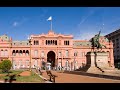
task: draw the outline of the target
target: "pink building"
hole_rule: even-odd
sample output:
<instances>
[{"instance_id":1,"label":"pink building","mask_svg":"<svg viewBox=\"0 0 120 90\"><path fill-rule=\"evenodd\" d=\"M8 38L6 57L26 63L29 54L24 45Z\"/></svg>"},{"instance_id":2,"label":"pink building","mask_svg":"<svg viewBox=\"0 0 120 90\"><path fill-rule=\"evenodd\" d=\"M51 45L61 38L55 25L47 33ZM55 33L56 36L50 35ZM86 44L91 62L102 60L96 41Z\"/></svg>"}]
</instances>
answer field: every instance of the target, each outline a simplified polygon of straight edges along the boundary
<instances>
[{"instance_id":1,"label":"pink building","mask_svg":"<svg viewBox=\"0 0 120 90\"><path fill-rule=\"evenodd\" d=\"M51 30L46 34L32 35L30 36L31 40L31 46L28 40L24 41L14 41L6 35L4 35L0 36L0 60L9 59L12 61L13 67L14 69L25 68L29 68L30 64L30 60L31 62L31 66L32 68L39 67L43 67L45 62L50 62L52 67L57 67L59 66L65 68L63 69L72 70L77 69L87 62L86 59L86 53L90 51L91 51L91 42L90 42L86 40L74 40L73 35L69 35L57 34ZM101 43L102 43L108 47L101 50L108 53L108 62L110 66L113 66L114 64L113 51L113 46L112 42L109 42L108 39L102 36L100 38Z\"/></svg>"}]
</instances>

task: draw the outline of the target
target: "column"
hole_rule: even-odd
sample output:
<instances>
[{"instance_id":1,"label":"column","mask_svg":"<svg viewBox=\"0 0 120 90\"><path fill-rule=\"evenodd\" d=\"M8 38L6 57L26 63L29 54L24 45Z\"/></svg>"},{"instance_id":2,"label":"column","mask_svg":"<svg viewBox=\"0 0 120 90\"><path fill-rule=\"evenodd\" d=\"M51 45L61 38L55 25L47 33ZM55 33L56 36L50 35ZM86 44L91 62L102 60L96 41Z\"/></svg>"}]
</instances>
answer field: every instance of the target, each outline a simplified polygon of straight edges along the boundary
<instances>
[{"instance_id":1,"label":"column","mask_svg":"<svg viewBox=\"0 0 120 90\"><path fill-rule=\"evenodd\" d=\"M95 67L95 56L94 52L91 52L90 55L91 63L91 67Z\"/></svg>"}]
</instances>

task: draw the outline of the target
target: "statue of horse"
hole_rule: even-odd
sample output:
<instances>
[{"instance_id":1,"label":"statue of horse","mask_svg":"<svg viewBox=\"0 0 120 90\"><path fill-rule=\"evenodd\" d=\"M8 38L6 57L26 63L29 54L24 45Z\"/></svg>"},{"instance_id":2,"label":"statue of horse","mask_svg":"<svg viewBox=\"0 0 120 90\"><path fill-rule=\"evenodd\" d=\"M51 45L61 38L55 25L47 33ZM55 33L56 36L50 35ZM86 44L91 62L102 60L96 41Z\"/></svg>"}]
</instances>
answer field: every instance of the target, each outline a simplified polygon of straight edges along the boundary
<instances>
[{"instance_id":1,"label":"statue of horse","mask_svg":"<svg viewBox=\"0 0 120 90\"><path fill-rule=\"evenodd\" d=\"M91 41L93 52L95 47L99 50L100 48L102 50L103 45L106 49L106 46L102 44L101 44L99 40L101 31L98 32L100 33L96 35L89 41Z\"/></svg>"},{"instance_id":2,"label":"statue of horse","mask_svg":"<svg viewBox=\"0 0 120 90\"><path fill-rule=\"evenodd\" d=\"M106 48L106 46L102 44L98 43L99 44L97 48L98 50L101 49L102 51L102 47Z\"/></svg>"}]
</instances>

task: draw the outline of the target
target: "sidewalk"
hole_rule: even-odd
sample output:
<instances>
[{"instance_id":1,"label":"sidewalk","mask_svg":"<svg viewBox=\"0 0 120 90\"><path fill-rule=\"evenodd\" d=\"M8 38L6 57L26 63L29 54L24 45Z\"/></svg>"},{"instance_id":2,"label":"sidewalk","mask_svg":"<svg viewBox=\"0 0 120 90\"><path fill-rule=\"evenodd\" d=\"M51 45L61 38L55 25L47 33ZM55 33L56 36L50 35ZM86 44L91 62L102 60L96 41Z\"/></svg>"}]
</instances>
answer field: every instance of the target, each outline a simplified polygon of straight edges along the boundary
<instances>
[{"instance_id":1,"label":"sidewalk","mask_svg":"<svg viewBox=\"0 0 120 90\"><path fill-rule=\"evenodd\" d=\"M53 74L57 76L55 79L55 83L120 83L120 80L107 79L94 77L80 75L70 74L57 72L55 71L51 71L52 73ZM44 71L42 70L43 73L42 74L43 77L49 80L49 76L47 75L46 71Z\"/></svg>"}]
</instances>

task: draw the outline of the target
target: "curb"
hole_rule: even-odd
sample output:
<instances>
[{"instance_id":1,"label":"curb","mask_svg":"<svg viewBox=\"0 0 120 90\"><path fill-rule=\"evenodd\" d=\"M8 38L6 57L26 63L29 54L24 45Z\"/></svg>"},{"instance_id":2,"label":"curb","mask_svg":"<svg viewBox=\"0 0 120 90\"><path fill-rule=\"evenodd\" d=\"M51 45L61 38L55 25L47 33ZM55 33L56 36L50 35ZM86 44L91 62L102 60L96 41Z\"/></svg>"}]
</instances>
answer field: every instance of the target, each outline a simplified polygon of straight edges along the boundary
<instances>
[{"instance_id":1,"label":"curb","mask_svg":"<svg viewBox=\"0 0 120 90\"><path fill-rule=\"evenodd\" d=\"M54 83L49 81L46 79L46 78L40 75L39 76L47 83Z\"/></svg>"},{"instance_id":2,"label":"curb","mask_svg":"<svg viewBox=\"0 0 120 90\"><path fill-rule=\"evenodd\" d=\"M35 72L35 74L36 74L40 77L46 82L44 83L54 83L49 81L48 82L47 78L43 77L43 76L38 74L38 73Z\"/></svg>"},{"instance_id":3,"label":"curb","mask_svg":"<svg viewBox=\"0 0 120 90\"><path fill-rule=\"evenodd\" d=\"M0 83L4 83L4 81L0 81Z\"/></svg>"}]
</instances>

